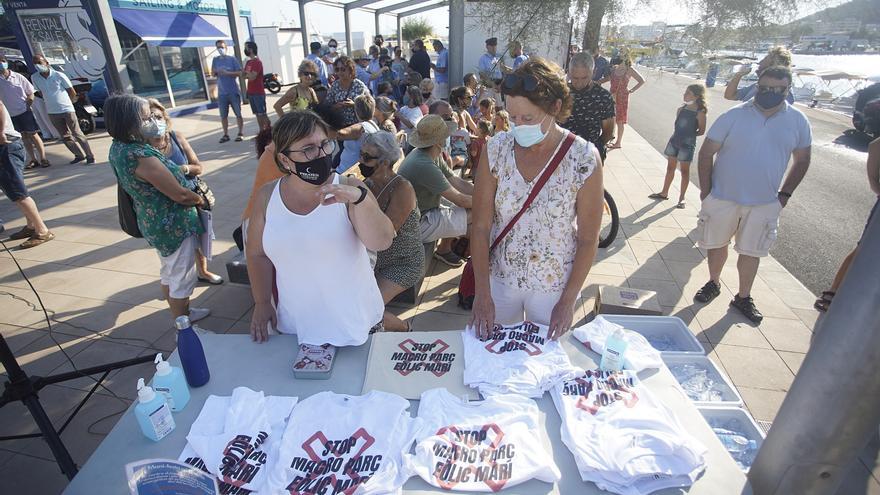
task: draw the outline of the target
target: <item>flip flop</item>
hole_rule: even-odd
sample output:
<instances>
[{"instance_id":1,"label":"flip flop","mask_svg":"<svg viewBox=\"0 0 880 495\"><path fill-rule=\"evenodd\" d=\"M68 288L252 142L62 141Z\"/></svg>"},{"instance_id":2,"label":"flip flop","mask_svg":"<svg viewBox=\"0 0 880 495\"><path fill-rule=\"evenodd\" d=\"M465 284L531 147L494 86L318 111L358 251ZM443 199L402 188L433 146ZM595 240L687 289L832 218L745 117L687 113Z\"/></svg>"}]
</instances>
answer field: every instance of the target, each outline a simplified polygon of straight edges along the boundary
<instances>
[{"instance_id":1,"label":"flip flop","mask_svg":"<svg viewBox=\"0 0 880 495\"><path fill-rule=\"evenodd\" d=\"M682 201L678 203L677 202L676 208L680 209L684 209L685 207L685 203L686 202Z\"/></svg>"},{"instance_id":2,"label":"flip flop","mask_svg":"<svg viewBox=\"0 0 880 495\"><path fill-rule=\"evenodd\" d=\"M653 193L647 197L649 197L649 199L662 200L668 200L668 196L664 196L659 193Z\"/></svg>"},{"instance_id":3,"label":"flip flop","mask_svg":"<svg viewBox=\"0 0 880 495\"><path fill-rule=\"evenodd\" d=\"M39 166L38 162L34 161L30 161L25 167L26 170L32 169L37 167Z\"/></svg>"},{"instance_id":4,"label":"flip flop","mask_svg":"<svg viewBox=\"0 0 880 495\"><path fill-rule=\"evenodd\" d=\"M835 292L831 291L823 291L821 295L814 303L814 308L818 311L823 312L823 313L827 311L835 296Z\"/></svg>"},{"instance_id":5,"label":"flip flop","mask_svg":"<svg viewBox=\"0 0 880 495\"><path fill-rule=\"evenodd\" d=\"M224 135L219 141L219 143L224 143L229 141L230 139L231 138L227 135Z\"/></svg>"}]
</instances>

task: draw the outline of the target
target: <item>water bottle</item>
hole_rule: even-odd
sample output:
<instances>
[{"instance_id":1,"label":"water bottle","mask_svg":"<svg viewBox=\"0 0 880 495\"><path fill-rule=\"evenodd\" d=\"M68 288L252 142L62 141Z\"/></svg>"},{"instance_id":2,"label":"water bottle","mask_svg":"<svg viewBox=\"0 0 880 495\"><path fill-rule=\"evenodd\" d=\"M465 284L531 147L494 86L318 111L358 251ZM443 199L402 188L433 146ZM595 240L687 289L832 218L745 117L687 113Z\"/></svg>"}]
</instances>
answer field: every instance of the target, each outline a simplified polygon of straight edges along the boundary
<instances>
[{"instance_id":1,"label":"water bottle","mask_svg":"<svg viewBox=\"0 0 880 495\"><path fill-rule=\"evenodd\" d=\"M600 369L607 371L620 371L623 367L626 352L628 345L623 328L617 328L606 340L600 363Z\"/></svg>"},{"instance_id":2,"label":"water bottle","mask_svg":"<svg viewBox=\"0 0 880 495\"><path fill-rule=\"evenodd\" d=\"M177 341L177 349L186 379L187 383L192 387L200 387L209 381L210 375L203 348L199 338L193 329L188 316L180 316L176 318L175 323L178 330Z\"/></svg>"},{"instance_id":3,"label":"water bottle","mask_svg":"<svg viewBox=\"0 0 880 495\"><path fill-rule=\"evenodd\" d=\"M156 368L156 372L153 379L152 388L157 392L165 396L167 402L173 413L184 409L190 398L190 394L183 371L178 367L173 367L168 362L163 360L162 354L158 353L155 358Z\"/></svg>"},{"instance_id":4,"label":"water bottle","mask_svg":"<svg viewBox=\"0 0 880 495\"><path fill-rule=\"evenodd\" d=\"M743 436L725 429L715 428L713 430L728 452L733 455L743 453L757 448L757 444L754 440L750 440Z\"/></svg>"},{"instance_id":5,"label":"water bottle","mask_svg":"<svg viewBox=\"0 0 880 495\"><path fill-rule=\"evenodd\" d=\"M144 435L148 438L154 441L159 441L173 431L176 426L169 407L162 394L156 394L152 388L145 385L144 379L140 378L137 383L138 397L138 402L135 408L135 416Z\"/></svg>"}]
</instances>

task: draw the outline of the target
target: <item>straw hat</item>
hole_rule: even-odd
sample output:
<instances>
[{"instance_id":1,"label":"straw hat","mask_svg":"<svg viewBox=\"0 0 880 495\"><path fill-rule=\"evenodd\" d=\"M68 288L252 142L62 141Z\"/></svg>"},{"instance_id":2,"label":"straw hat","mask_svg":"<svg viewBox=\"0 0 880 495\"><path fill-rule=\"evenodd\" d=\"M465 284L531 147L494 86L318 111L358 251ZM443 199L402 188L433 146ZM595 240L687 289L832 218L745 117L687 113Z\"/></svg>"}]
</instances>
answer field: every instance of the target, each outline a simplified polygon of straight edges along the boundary
<instances>
[{"instance_id":1,"label":"straw hat","mask_svg":"<svg viewBox=\"0 0 880 495\"><path fill-rule=\"evenodd\" d=\"M440 115L431 114L421 119L417 124L415 129L409 134L408 139L409 144L416 148L425 148L440 144L444 144L446 139L450 136L450 128Z\"/></svg>"}]
</instances>

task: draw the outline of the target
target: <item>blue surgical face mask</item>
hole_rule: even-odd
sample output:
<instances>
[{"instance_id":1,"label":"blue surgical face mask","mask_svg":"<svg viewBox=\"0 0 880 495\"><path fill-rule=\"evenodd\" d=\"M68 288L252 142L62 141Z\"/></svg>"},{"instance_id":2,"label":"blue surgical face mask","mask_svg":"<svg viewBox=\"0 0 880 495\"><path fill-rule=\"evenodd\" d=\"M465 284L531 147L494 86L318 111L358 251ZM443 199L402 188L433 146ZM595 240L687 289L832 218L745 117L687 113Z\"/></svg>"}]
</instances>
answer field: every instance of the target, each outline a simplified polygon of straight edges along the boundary
<instances>
[{"instance_id":1,"label":"blue surgical face mask","mask_svg":"<svg viewBox=\"0 0 880 495\"><path fill-rule=\"evenodd\" d=\"M146 138L157 138L163 136L165 132L160 132L160 126L159 124L160 120L154 118L150 118L150 119L142 123L141 130L141 134ZM162 119L162 126L164 127L164 122Z\"/></svg>"},{"instance_id":2,"label":"blue surgical face mask","mask_svg":"<svg viewBox=\"0 0 880 495\"><path fill-rule=\"evenodd\" d=\"M0 62L0 70L5 71L8 69L8 62Z\"/></svg>"},{"instance_id":3,"label":"blue surgical face mask","mask_svg":"<svg viewBox=\"0 0 880 495\"><path fill-rule=\"evenodd\" d=\"M527 148L539 143L545 139L548 133L542 130L543 118L542 121L537 124L529 125L517 125L512 122L510 124L511 129L510 131L513 135L516 143L523 147Z\"/></svg>"},{"instance_id":4,"label":"blue surgical face mask","mask_svg":"<svg viewBox=\"0 0 880 495\"><path fill-rule=\"evenodd\" d=\"M167 129L167 124L165 120L163 119L156 119L157 128L158 136L162 136L166 133Z\"/></svg>"},{"instance_id":5,"label":"blue surgical face mask","mask_svg":"<svg viewBox=\"0 0 880 495\"><path fill-rule=\"evenodd\" d=\"M37 70L42 73L45 73L49 72L50 68L48 65L45 65L39 64L37 65L36 66Z\"/></svg>"}]
</instances>

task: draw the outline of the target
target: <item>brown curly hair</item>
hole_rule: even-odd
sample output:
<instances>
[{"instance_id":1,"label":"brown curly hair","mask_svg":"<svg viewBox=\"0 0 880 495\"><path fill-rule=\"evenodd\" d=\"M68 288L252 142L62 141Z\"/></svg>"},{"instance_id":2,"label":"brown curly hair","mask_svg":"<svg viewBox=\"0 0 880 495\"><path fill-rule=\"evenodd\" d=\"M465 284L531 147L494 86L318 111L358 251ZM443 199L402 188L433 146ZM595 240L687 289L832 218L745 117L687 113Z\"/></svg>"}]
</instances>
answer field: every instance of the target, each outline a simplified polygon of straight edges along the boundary
<instances>
[{"instance_id":1,"label":"brown curly hair","mask_svg":"<svg viewBox=\"0 0 880 495\"><path fill-rule=\"evenodd\" d=\"M532 57L516 69L513 74L521 77L529 75L538 80L538 86L533 92L526 91L522 85L508 90L502 83L502 90L505 95L512 96L521 96L526 98L534 105L540 108L545 112L554 116L557 122L563 122L567 120L572 110L573 98L566 80L566 75L562 68L554 62L538 57ZM561 107L558 113L554 114L557 101L561 101Z\"/></svg>"}]
</instances>

